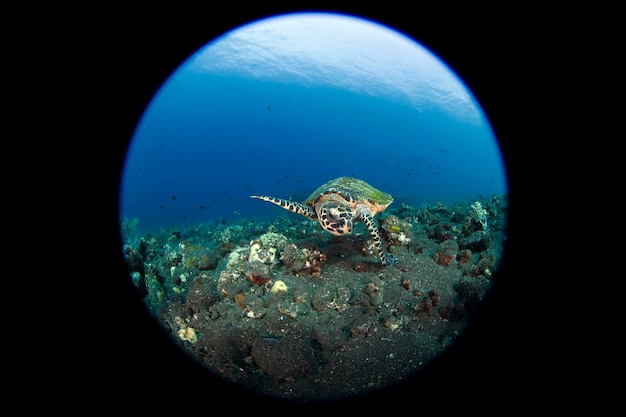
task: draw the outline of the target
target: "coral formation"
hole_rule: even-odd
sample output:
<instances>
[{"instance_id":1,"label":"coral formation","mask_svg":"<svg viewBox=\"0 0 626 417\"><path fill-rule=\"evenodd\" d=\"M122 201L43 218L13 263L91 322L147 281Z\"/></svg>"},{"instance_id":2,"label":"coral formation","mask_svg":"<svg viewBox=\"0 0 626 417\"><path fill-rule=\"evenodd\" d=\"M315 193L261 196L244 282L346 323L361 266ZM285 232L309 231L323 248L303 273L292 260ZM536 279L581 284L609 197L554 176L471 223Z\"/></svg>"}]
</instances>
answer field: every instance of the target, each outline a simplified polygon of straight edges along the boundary
<instances>
[{"instance_id":1,"label":"coral formation","mask_svg":"<svg viewBox=\"0 0 626 417\"><path fill-rule=\"evenodd\" d=\"M487 210L483 208L482 204L478 201L475 201L470 207L467 213L467 215L463 224L463 230L465 235L468 235L479 230L483 231L487 230L487 224L488 214Z\"/></svg>"},{"instance_id":2,"label":"coral formation","mask_svg":"<svg viewBox=\"0 0 626 417\"><path fill-rule=\"evenodd\" d=\"M376 245L364 225L357 226L351 235L335 239L309 219L295 223L284 217L268 223L243 219L235 224L221 224L203 227L162 229L143 236L138 233L136 222L125 220L122 225L124 238L122 250L132 282L139 291L148 309L164 326L176 342L200 363L227 380L274 396L303 399L336 397L384 386L420 369L442 352L463 330L469 319L468 314L487 297L501 261L506 231L507 196L495 196L491 199L451 205L441 203L414 207L404 204L396 209L388 209L379 220L381 240L398 259L398 265L386 268L369 255L377 255Z\"/></svg>"}]
</instances>

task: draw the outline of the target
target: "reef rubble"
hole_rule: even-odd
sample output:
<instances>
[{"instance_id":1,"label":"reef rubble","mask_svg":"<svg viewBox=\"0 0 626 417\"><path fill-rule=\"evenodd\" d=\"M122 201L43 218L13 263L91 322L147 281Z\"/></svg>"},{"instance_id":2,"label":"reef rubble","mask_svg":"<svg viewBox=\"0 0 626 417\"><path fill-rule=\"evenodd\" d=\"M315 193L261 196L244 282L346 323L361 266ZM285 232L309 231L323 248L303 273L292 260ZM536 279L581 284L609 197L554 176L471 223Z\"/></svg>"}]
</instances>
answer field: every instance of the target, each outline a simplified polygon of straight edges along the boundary
<instances>
[{"instance_id":1,"label":"reef rubble","mask_svg":"<svg viewBox=\"0 0 626 417\"><path fill-rule=\"evenodd\" d=\"M506 239L508 200L506 194L449 205L439 203L416 208L404 204L388 209L377 218L386 249L398 257L399 263L391 268L380 265L371 239L362 224L351 236L335 237L322 230L316 222L288 213L272 221L241 220L231 224L220 222L165 228L147 233L138 232L136 219L122 219L122 251L133 283L150 313L176 344L199 364L227 381L268 396L301 400L340 398L388 386L416 373L438 356L462 334L472 313L488 295L502 258Z\"/></svg>"}]
</instances>

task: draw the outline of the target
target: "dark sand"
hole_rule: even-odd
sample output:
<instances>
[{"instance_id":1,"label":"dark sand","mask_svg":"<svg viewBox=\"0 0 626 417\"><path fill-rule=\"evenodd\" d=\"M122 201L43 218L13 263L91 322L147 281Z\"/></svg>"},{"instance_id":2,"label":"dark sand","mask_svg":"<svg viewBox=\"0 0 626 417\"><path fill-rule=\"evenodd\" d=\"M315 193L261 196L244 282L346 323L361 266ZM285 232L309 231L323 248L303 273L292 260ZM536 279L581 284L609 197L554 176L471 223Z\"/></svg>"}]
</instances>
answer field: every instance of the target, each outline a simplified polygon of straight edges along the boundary
<instances>
[{"instance_id":1,"label":"dark sand","mask_svg":"<svg viewBox=\"0 0 626 417\"><path fill-rule=\"evenodd\" d=\"M487 298L501 259L506 235L507 200L505 195L448 205L438 204L417 208L401 205L376 216L386 249L398 257L398 265L383 267L372 248L370 238L362 224L358 222L352 235L334 238L316 223L287 212L273 222L262 223L243 220L235 224L219 222L191 227L162 229L145 235L137 233L135 220L123 219L124 253L136 287L150 313L178 347L215 376L256 393L276 398L300 401L314 401L344 398L390 387L418 373L451 346L467 327L473 311Z\"/></svg>"}]
</instances>

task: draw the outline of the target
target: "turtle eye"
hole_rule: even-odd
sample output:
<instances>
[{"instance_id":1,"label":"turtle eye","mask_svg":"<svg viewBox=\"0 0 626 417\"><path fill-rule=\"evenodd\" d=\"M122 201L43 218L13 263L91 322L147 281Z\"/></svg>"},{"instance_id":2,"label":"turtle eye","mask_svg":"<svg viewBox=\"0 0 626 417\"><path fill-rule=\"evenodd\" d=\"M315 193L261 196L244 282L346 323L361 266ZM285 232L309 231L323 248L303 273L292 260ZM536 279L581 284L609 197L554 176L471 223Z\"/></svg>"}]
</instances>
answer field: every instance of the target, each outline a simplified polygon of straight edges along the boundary
<instances>
[{"instance_id":1,"label":"turtle eye","mask_svg":"<svg viewBox=\"0 0 626 417\"><path fill-rule=\"evenodd\" d=\"M336 222L340 217L340 213L338 209L336 208L332 208L328 210L327 211L327 216L328 220L332 222Z\"/></svg>"}]
</instances>

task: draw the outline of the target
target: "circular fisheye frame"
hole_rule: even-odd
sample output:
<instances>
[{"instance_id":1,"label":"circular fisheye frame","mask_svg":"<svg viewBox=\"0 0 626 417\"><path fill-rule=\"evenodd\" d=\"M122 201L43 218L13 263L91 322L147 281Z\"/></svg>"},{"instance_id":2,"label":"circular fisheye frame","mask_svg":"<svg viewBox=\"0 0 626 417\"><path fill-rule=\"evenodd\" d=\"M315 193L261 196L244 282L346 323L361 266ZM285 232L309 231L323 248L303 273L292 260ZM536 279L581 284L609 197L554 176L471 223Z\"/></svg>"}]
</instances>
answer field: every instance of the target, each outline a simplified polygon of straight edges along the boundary
<instances>
[{"instance_id":1,"label":"circular fisheye frame","mask_svg":"<svg viewBox=\"0 0 626 417\"><path fill-rule=\"evenodd\" d=\"M123 254L131 279L148 312L177 346L200 366L230 383L269 397L312 401L343 398L387 388L419 373L455 343L480 305L487 299L501 263L507 230L508 188L502 157L490 124L474 96L450 68L418 42L378 23L350 16L326 13L298 13L272 17L241 26L208 43L180 65L157 91L138 124L128 148L121 181L119 214Z\"/></svg>"}]
</instances>

